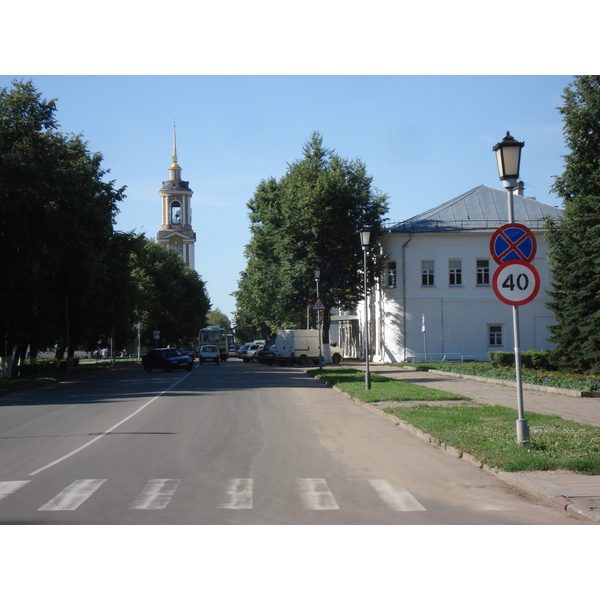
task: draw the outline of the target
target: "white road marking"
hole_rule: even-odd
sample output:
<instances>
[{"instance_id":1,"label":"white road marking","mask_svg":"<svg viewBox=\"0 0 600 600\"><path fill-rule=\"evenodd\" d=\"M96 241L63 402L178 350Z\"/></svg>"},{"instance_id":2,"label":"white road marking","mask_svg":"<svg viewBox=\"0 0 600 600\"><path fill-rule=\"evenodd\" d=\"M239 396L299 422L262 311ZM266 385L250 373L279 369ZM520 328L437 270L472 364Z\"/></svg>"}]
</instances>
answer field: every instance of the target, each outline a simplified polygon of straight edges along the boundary
<instances>
[{"instance_id":1,"label":"white road marking","mask_svg":"<svg viewBox=\"0 0 600 600\"><path fill-rule=\"evenodd\" d=\"M106 482L106 479L83 479L75 481L51 500L37 510L41 511L71 511L76 509ZM167 507L182 479L151 479L128 508L138 510L159 510ZM303 506L309 510L339 510L339 507L325 480L320 478L304 478L296 480ZM406 489L393 487L388 481L372 479L368 481L389 509L396 511L426 511L425 507L416 500ZM253 479L236 478L228 481L226 493L228 499L219 508L236 510L253 508ZM26 485L30 480L0 482L0 500ZM499 506L483 505L480 510L503 510Z\"/></svg>"},{"instance_id":2,"label":"white road marking","mask_svg":"<svg viewBox=\"0 0 600 600\"><path fill-rule=\"evenodd\" d=\"M385 480L369 480L369 482L389 508L396 511L423 511L427 510L404 488L396 489Z\"/></svg>"},{"instance_id":3,"label":"white road marking","mask_svg":"<svg viewBox=\"0 0 600 600\"><path fill-rule=\"evenodd\" d=\"M19 481L10 481L0 482L0 500L1 500L15 491L22 487L26 484L30 482L30 480L23 480Z\"/></svg>"},{"instance_id":4,"label":"white road marking","mask_svg":"<svg viewBox=\"0 0 600 600\"><path fill-rule=\"evenodd\" d=\"M132 509L161 509L165 508L172 498L181 479L154 479L149 481L129 508Z\"/></svg>"},{"instance_id":5,"label":"white road marking","mask_svg":"<svg viewBox=\"0 0 600 600\"><path fill-rule=\"evenodd\" d=\"M191 371L185 375L152 399L125 418L91 440L73 451L54 461L34 471L27 475L31 476L35 475L57 464L79 452L105 436L137 414L190 375L193 372Z\"/></svg>"},{"instance_id":6,"label":"white road marking","mask_svg":"<svg viewBox=\"0 0 600 600\"><path fill-rule=\"evenodd\" d=\"M227 494L229 501L225 503L221 504L219 508L230 509L252 509L253 505L253 479L241 479L230 479L228 483Z\"/></svg>"},{"instance_id":7,"label":"white road marking","mask_svg":"<svg viewBox=\"0 0 600 600\"><path fill-rule=\"evenodd\" d=\"M41 511L50 511L75 510L87 499L107 480L105 479L84 479L82 480L77 480L69 486L47 503L37 510Z\"/></svg>"},{"instance_id":8,"label":"white road marking","mask_svg":"<svg viewBox=\"0 0 600 600\"><path fill-rule=\"evenodd\" d=\"M298 479L297 482L303 504L307 510L338 510L339 507L330 491L325 479L313 478L306 478L302 479Z\"/></svg>"}]
</instances>

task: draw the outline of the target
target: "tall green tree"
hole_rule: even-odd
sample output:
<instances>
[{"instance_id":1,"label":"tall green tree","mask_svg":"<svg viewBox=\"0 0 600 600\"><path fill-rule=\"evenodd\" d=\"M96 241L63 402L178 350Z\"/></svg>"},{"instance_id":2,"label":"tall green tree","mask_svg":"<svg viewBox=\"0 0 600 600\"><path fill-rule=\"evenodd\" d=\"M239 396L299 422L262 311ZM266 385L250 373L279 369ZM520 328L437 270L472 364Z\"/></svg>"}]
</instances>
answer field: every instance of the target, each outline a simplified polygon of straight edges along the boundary
<instances>
[{"instance_id":1,"label":"tall green tree","mask_svg":"<svg viewBox=\"0 0 600 600\"><path fill-rule=\"evenodd\" d=\"M554 281L553 288L549 293L552 299L547 305L554 313L557 324L550 327L551 340L557 344L555 355L563 365L573 367L583 372L600 372L600 76L578 76L563 92L563 105L559 109L564 121L563 131L569 153L565 157L564 173L555 179L553 188L564 201L564 219L559 222L548 221L549 262Z\"/></svg>"},{"instance_id":2,"label":"tall green tree","mask_svg":"<svg viewBox=\"0 0 600 600\"><path fill-rule=\"evenodd\" d=\"M110 250L117 205L124 198L124 188L116 189L113 182L105 181L106 171L101 167L102 155L88 151L86 143L78 136L68 136L58 131L55 100L45 101L31 82L14 81L11 88L0 88L0 269L3 278L0 284L0 362L9 365L14 346L20 348L23 356L28 345L33 349L58 342L62 349L69 343L72 353L81 338L93 336L90 317L98 308L99 290L106 283L105 260ZM8 368L3 370L4 377L10 372Z\"/></svg>"},{"instance_id":3,"label":"tall green tree","mask_svg":"<svg viewBox=\"0 0 600 600\"><path fill-rule=\"evenodd\" d=\"M211 325L220 327L226 329L230 333L232 328L230 318L218 308L210 310L207 315L207 325Z\"/></svg>"},{"instance_id":4,"label":"tall green tree","mask_svg":"<svg viewBox=\"0 0 600 600\"><path fill-rule=\"evenodd\" d=\"M143 324L143 344L154 345L152 333L155 329L161 332L161 344L171 344L176 345L194 343L197 338L199 329L206 324L210 303L204 284L197 273L184 263L174 250L142 235L137 237L137 247L133 256L132 273L137 288L135 313L135 321Z\"/></svg>"},{"instance_id":5,"label":"tall green tree","mask_svg":"<svg viewBox=\"0 0 600 600\"><path fill-rule=\"evenodd\" d=\"M314 132L304 146L302 158L292 163L279 181L272 178L260 182L253 197L249 202L251 239L246 248L247 268L242 274L236 294L236 328L254 326L256 335L271 334L281 327L302 326L305 321L307 309L315 300L314 266L319 265L321 269L319 295L328 308L354 309L363 295L362 252L358 231L370 226L374 245L381 233L383 219L388 207L388 196L376 190L363 162L341 158L337 153L325 147L320 133ZM371 285L382 270L384 256L378 253L371 253L372 263L368 275ZM329 310L324 312L323 339L326 356L328 351L330 316Z\"/></svg>"}]
</instances>

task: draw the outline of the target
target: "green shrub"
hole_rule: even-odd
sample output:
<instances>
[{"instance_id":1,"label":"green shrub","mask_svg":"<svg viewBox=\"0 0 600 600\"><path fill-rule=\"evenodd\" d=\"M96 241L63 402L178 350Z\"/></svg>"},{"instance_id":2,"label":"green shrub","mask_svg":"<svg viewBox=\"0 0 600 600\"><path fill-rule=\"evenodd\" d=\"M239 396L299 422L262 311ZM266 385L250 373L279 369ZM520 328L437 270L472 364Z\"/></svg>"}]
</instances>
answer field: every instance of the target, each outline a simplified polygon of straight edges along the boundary
<instances>
[{"instance_id":1,"label":"green shrub","mask_svg":"<svg viewBox=\"0 0 600 600\"><path fill-rule=\"evenodd\" d=\"M498 351L492 351L488 352L488 356L494 367L497 368L510 367L515 365L515 358L514 353L510 352Z\"/></svg>"},{"instance_id":2,"label":"green shrub","mask_svg":"<svg viewBox=\"0 0 600 600\"><path fill-rule=\"evenodd\" d=\"M553 367L551 359L551 353L547 351L528 350L522 354L522 365L525 367L540 370L553 370Z\"/></svg>"}]
</instances>

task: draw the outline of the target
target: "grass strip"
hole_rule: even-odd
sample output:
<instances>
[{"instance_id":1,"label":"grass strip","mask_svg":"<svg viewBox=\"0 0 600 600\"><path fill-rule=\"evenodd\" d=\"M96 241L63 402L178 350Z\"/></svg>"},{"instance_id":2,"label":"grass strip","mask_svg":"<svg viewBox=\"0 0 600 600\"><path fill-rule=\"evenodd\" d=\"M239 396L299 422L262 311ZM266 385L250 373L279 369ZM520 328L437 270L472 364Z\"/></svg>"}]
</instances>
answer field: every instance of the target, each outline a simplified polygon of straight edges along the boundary
<instances>
[{"instance_id":1,"label":"grass strip","mask_svg":"<svg viewBox=\"0 0 600 600\"><path fill-rule=\"evenodd\" d=\"M18 377L11 379L0 379L0 393L15 391L29 386L68 380L91 373L106 370L113 367L110 360L103 363L88 363L80 362L79 366L72 368L70 372L65 369L40 369L41 372L37 374L32 374L22 377Z\"/></svg>"},{"instance_id":2,"label":"grass strip","mask_svg":"<svg viewBox=\"0 0 600 600\"><path fill-rule=\"evenodd\" d=\"M330 385L338 387L342 391L347 393L365 403L388 401L420 401L424 402L435 401L471 401L470 398L439 390L433 389L407 382L392 379L370 373L371 389L365 391L365 377L364 372L349 368L320 369L307 370L308 374Z\"/></svg>"},{"instance_id":3,"label":"grass strip","mask_svg":"<svg viewBox=\"0 0 600 600\"><path fill-rule=\"evenodd\" d=\"M590 475L600 475L600 428L576 423L556 416L529 413L525 414L530 430L530 443L524 447L517 443L516 436L517 410L494 405L480 405L470 402L462 406L434 405L423 404L385 408L385 412L411 424L430 435L441 444L453 446L461 452L470 454L490 467L510 472L563 469ZM309 374L348 393L362 402L395 401L470 400L457 395L371 374L371 390L365 390L364 372L345 368L309 370Z\"/></svg>"},{"instance_id":4,"label":"grass strip","mask_svg":"<svg viewBox=\"0 0 600 600\"><path fill-rule=\"evenodd\" d=\"M590 475L600 475L600 428L579 424L556 416L525 413L530 431L530 443L524 447L516 442L516 427L517 411L506 407L481 405L444 407L420 405L413 407L390 408L383 411L410 423L435 438L438 442L452 446L473 456L491 467L511 472L556 469L563 469Z\"/></svg>"}]
</instances>

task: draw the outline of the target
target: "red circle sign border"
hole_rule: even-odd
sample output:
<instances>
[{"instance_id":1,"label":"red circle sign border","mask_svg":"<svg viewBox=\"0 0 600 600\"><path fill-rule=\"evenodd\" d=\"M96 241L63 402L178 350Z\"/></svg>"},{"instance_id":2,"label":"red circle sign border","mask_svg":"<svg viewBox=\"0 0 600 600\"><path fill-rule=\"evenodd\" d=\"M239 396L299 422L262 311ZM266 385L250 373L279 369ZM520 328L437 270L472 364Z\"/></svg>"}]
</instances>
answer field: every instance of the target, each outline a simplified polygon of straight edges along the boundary
<instances>
[{"instance_id":1,"label":"red circle sign border","mask_svg":"<svg viewBox=\"0 0 600 600\"><path fill-rule=\"evenodd\" d=\"M532 243L532 252L530 258L526 262L530 263L535 257L537 250L537 241L532 231L524 225L519 223L508 223L498 228L492 235L490 242L490 252L491 256L496 263L500 265L507 264L499 259L495 252L494 247L495 242L498 236L502 234L504 230L512 227L520 229L527 235L531 237ZM509 263L514 261L505 261Z\"/></svg>"},{"instance_id":2,"label":"red circle sign border","mask_svg":"<svg viewBox=\"0 0 600 600\"><path fill-rule=\"evenodd\" d=\"M539 274L536 268L530 262L521 260L516 260L503 263L495 270L492 280L492 285L494 292L498 299L507 304L514 306L521 306L530 302L536 297L541 286L541 282ZM504 297L499 290L498 285L498 280L502 272L505 268L514 265L520 265L524 266L530 270L534 277L535 283L533 292L525 299L520 301L513 301Z\"/></svg>"}]
</instances>

